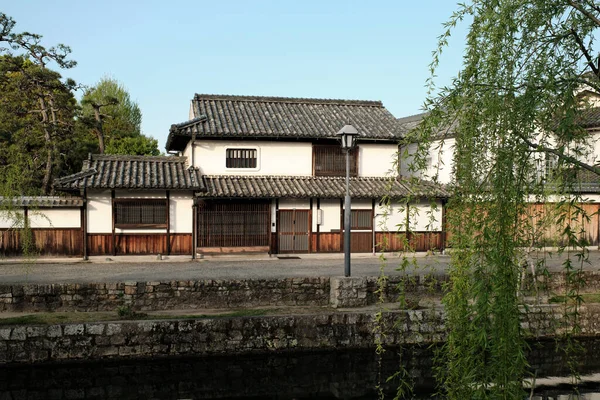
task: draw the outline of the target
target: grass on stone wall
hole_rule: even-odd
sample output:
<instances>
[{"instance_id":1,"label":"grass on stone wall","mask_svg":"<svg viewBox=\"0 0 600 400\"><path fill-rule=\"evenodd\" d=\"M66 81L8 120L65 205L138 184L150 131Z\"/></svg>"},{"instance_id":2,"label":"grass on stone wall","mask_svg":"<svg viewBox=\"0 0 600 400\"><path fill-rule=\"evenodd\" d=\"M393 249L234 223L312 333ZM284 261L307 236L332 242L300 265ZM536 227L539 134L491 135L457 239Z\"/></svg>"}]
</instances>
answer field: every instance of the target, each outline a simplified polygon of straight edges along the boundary
<instances>
[{"instance_id":1,"label":"grass on stone wall","mask_svg":"<svg viewBox=\"0 0 600 400\"><path fill-rule=\"evenodd\" d=\"M159 314L155 313L149 314L136 312L129 315L120 315L123 313L117 312L54 312L46 313L42 312L38 313L14 316L3 318L0 314L0 326L15 325L46 325L66 323L75 323L134 320L153 320L176 319L193 319L222 318L260 316L277 313L279 309L242 309L239 310L217 313L198 314L194 313L187 313Z\"/></svg>"}]
</instances>

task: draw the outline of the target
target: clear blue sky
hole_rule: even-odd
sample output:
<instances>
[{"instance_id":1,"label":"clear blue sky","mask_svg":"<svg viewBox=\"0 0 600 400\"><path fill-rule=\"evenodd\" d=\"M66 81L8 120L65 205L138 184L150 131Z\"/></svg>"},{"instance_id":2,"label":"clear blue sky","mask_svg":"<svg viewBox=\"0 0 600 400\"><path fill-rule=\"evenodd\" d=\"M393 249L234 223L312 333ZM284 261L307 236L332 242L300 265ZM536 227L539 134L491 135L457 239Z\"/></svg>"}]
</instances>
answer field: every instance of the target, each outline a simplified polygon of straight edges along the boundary
<instances>
[{"instance_id":1,"label":"clear blue sky","mask_svg":"<svg viewBox=\"0 0 600 400\"><path fill-rule=\"evenodd\" d=\"M43 44L47 46L62 43L71 46L77 66L61 73L82 84L92 85L107 74L124 84L143 112L143 133L157 138L163 151L170 124L187 121L190 100L196 93L380 100L397 117L419 113L425 97L424 83L429 74L428 68L438 35L442 33L442 24L456 8L455 1L439 0L403 1L297 0L142 1L116 0L20 0L3 2L0 10L17 20L16 32L28 31L44 35ZM457 32L443 58L438 81L440 85L447 84L460 68L466 25Z\"/></svg>"}]
</instances>

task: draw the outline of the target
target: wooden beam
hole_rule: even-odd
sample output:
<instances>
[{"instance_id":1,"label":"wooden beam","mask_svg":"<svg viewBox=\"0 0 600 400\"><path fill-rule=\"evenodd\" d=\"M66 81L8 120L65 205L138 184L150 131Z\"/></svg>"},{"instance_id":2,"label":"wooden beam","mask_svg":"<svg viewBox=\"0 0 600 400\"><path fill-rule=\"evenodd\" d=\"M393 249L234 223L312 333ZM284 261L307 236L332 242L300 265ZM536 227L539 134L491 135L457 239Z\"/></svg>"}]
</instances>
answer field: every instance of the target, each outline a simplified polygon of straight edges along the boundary
<instances>
[{"instance_id":1,"label":"wooden beam","mask_svg":"<svg viewBox=\"0 0 600 400\"><path fill-rule=\"evenodd\" d=\"M196 259L197 247L198 243L197 234L197 224L198 204L198 200L195 196L193 199L192 212L193 210L193 216L192 239L192 259L194 260Z\"/></svg>"},{"instance_id":2,"label":"wooden beam","mask_svg":"<svg viewBox=\"0 0 600 400\"><path fill-rule=\"evenodd\" d=\"M313 198L310 198L309 204L309 208L308 229L308 238L307 236L308 244L308 253L311 253L312 235L312 227L313 207Z\"/></svg>"},{"instance_id":3,"label":"wooden beam","mask_svg":"<svg viewBox=\"0 0 600 400\"><path fill-rule=\"evenodd\" d=\"M116 245L115 226L116 212L114 204L115 202L115 189L111 190L111 201L112 221L112 255L115 256L116 254Z\"/></svg>"},{"instance_id":4,"label":"wooden beam","mask_svg":"<svg viewBox=\"0 0 600 400\"><path fill-rule=\"evenodd\" d=\"M83 196L83 204L81 210L81 227L82 231L83 251L83 260L88 260L88 246L87 223L87 191L84 187Z\"/></svg>"},{"instance_id":5,"label":"wooden beam","mask_svg":"<svg viewBox=\"0 0 600 400\"><path fill-rule=\"evenodd\" d=\"M341 199L340 200L340 231L339 229L340 235L340 241L339 252L343 252L344 250L343 244L344 236L344 228L345 230L344 221L344 198L343 198Z\"/></svg>"},{"instance_id":6,"label":"wooden beam","mask_svg":"<svg viewBox=\"0 0 600 400\"><path fill-rule=\"evenodd\" d=\"M316 240L316 247L315 251L318 252L320 251L320 227L319 220L318 216L321 215L320 204L320 198L317 198L317 205L316 203L317 211L317 220L316 235L317 233ZM322 217L320 222L322 223Z\"/></svg>"},{"instance_id":7,"label":"wooden beam","mask_svg":"<svg viewBox=\"0 0 600 400\"><path fill-rule=\"evenodd\" d=\"M170 244L170 192L168 189L166 192L166 211L167 209L166 217L167 221L166 222L166 241L167 241L166 245L166 249L167 255L170 255L171 251Z\"/></svg>"}]
</instances>

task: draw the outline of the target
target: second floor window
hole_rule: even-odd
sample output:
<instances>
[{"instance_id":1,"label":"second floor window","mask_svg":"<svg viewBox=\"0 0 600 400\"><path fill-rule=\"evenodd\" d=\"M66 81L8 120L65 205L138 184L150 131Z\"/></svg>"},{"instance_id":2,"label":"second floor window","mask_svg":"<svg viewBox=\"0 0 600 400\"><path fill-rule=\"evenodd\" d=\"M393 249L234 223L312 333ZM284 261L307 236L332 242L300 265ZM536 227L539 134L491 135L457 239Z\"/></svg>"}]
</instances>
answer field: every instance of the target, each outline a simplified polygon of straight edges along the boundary
<instances>
[{"instance_id":1,"label":"second floor window","mask_svg":"<svg viewBox=\"0 0 600 400\"><path fill-rule=\"evenodd\" d=\"M226 168L257 168L257 149L239 148L226 149Z\"/></svg>"},{"instance_id":2,"label":"second floor window","mask_svg":"<svg viewBox=\"0 0 600 400\"><path fill-rule=\"evenodd\" d=\"M339 145L313 145L313 168L314 176L345 176L346 172L346 155ZM350 176L357 176L358 166L358 147L350 151Z\"/></svg>"}]
</instances>

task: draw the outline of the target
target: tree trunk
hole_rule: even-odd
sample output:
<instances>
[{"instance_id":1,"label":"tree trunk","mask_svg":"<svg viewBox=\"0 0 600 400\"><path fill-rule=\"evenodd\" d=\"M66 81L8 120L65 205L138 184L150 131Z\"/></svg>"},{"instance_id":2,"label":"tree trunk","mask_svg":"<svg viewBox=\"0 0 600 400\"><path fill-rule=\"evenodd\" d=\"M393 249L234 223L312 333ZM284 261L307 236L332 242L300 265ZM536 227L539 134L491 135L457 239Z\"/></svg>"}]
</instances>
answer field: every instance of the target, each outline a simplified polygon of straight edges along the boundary
<instances>
[{"instance_id":1,"label":"tree trunk","mask_svg":"<svg viewBox=\"0 0 600 400\"><path fill-rule=\"evenodd\" d=\"M52 173L53 161L53 156L51 136L49 128L49 122L46 104L43 97L40 97L39 102L41 111L43 128L44 132L44 138L46 143L47 151L47 159L46 163L44 176L42 184L42 188L43 194L47 195L50 190L50 182Z\"/></svg>"},{"instance_id":2,"label":"tree trunk","mask_svg":"<svg viewBox=\"0 0 600 400\"><path fill-rule=\"evenodd\" d=\"M100 154L104 154L105 149L104 140L102 121L100 113L100 106L96 104L92 104L92 106L94 110L95 117L97 124L96 128L96 132L99 142L99 150Z\"/></svg>"}]
</instances>

